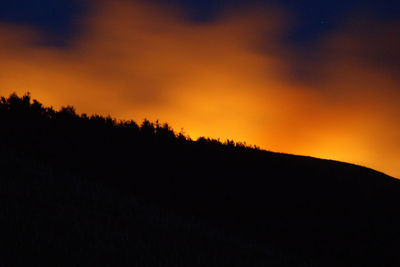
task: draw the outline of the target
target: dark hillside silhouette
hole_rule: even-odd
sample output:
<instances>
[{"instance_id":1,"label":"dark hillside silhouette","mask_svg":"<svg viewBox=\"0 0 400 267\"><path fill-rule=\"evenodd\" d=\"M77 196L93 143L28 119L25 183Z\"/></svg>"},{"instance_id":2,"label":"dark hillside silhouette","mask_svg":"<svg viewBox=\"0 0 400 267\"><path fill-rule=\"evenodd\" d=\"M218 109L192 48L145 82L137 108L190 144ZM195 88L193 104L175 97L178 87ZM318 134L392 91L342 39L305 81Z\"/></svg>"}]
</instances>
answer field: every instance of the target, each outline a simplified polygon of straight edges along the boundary
<instances>
[{"instance_id":1,"label":"dark hillside silhouette","mask_svg":"<svg viewBox=\"0 0 400 267\"><path fill-rule=\"evenodd\" d=\"M3 223L1 230L8 239L7 251L25 257L66 249L65 254L58 254L60 259L96 258L107 257L101 251L109 251L108 262L146 266L400 266L400 184L398 180L367 168L341 162L270 152L228 140L224 143L207 137L193 140L181 133L174 132L169 125L145 120L140 124L133 121L118 121L109 117L80 115L71 107L65 107L58 111L44 106L27 94L21 97L13 94L0 99L1 150L2 188L0 192L1 208L15 214L1 214ZM177 227L176 218L182 218L184 229L172 230L158 221L149 224L147 215L129 215L141 205L130 204L133 199L145 207L154 218L154 210L160 210ZM146 253L159 253L154 262L142 254L143 246L123 241L124 232L133 239L141 233L151 240L152 245L146 244ZM68 249L81 244L89 251L68 256ZM171 251L168 241L174 238L184 243ZM92 239L83 239L72 229L77 229L93 235ZM49 206L58 208L59 220L53 221ZM44 251L28 252L28 242L38 242L32 247L40 247ZM96 238L96 229L113 231L109 238L102 233ZM61 228L64 232L56 238L45 239L56 234ZM7 231L7 227L15 227L23 230ZM40 219L34 216L36 209L40 214ZM29 220L34 220L38 225L31 225Z\"/></svg>"}]
</instances>

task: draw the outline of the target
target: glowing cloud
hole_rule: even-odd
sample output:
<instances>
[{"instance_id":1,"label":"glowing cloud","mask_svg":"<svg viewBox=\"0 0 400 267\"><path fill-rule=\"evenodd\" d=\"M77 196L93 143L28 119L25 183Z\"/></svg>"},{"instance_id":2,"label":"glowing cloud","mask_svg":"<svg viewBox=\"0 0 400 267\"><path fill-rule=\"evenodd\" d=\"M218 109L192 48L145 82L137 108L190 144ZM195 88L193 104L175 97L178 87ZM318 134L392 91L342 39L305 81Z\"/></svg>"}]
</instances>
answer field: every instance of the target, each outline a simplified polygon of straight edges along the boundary
<instances>
[{"instance_id":1,"label":"glowing cloud","mask_svg":"<svg viewBox=\"0 0 400 267\"><path fill-rule=\"evenodd\" d=\"M0 94L31 92L33 96L46 104L58 107L69 104L76 106L79 112L107 114L123 119L157 119L168 122L176 129L184 128L187 133L195 138L201 135L246 141L270 150L309 155L359 163L400 177L399 108L399 81L393 74L397 67L386 62L377 65L377 51L390 48L379 42L373 45L361 41L367 33L347 31L335 34L320 44L316 62L297 62L296 50L282 44L280 39L287 25L287 16L280 10L270 8L242 11L231 10L211 23L197 23L189 21L178 8L147 4L137 1L93 1L91 13L80 19L82 31L66 48L54 48L37 45L41 37L35 30L0 24ZM317 79L311 83L292 79L292 69L294 62ZM386 32L377 29L381 39L388 38L396 27L382 24Z\"/></svg>"}]
</instances>

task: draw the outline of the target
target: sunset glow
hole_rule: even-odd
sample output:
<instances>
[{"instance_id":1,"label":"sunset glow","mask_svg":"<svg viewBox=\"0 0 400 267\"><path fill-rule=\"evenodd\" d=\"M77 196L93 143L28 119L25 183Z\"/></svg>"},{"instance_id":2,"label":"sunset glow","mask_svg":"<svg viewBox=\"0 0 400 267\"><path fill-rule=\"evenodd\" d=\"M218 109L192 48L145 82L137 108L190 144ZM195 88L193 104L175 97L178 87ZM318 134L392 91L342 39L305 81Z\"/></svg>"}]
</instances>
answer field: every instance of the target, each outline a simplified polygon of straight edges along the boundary
<instances>
[{"instance_id":1,"label":"sunset glow","mask_svg":"<svg viewBox=\"0 0 400 267\"><path fill-rule=\"evenodd\" d=\"M0 24L0 95L7 96L13 92L23 94L29 91L34 98L45 104L58 108L64 105L74 105L79 113L110 115L119 119L133 119L139 123L145 118L169 123L178 132L181 128L194 139L201 136L241 141L272 151L320 157L360 164L400 178L400 85L399 66L387 59L400 58L400 22L389 21L378 26L362 25L353 17L343 22L342 29L324 37L310 49L308 59L282 38L283 34L296 22L286 10L275 7L227 11L212 22L204 23L189 21L178 7L150 4L137 1L89 1L96 8L76 19L82 31L68 42L69 47L52 47L39 43L44 34L34 27L4 23ZM376 36L376 42L369 42L371 35Z\"/></svg>"}]
</instances>

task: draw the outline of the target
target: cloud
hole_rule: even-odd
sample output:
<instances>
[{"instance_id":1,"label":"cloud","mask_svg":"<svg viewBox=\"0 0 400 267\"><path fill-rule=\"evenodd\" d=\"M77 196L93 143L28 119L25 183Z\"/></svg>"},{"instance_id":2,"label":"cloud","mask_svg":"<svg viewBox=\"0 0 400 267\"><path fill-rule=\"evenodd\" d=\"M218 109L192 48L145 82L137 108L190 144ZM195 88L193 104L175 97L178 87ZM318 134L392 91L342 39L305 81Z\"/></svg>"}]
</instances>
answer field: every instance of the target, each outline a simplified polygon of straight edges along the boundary
<instances>
[{"instance_id":1,"label":"cloud","mask_svg":"<svg viewBox=\"0 0 400 267\"><path fill-rule=\"evenodd\" d=\"M99 1L90 1L92 11L79 19L80 35L70 40L68 47L54 48L40 45L41 33L31 28L0 24L0 95L6 95L13 91L23 93L27 91L46 104L58 107L69 104L76 106L79 112L109 114L119 118L141 120L145 118L169 122L176 129L184 128L187 133L196 138L201 135L246 141L270 150L324 157L364 164L400 177L400 169L395 169L400 159L399 147L398 98L397 59L396 38L392 36L396 25L386 24L363 31L347 29L331 35L316 46L312 61L301 59L299 52L281 41L290 24L290 15L277 7L229 9L214 20L201 23L188 20L178 6L156 4L140 1ZM306 75L307 79L293 79L293 65ZM371 34L381 40L391 39L384 43L371 38Z\"/></svg>"},{"instance_id":2,"label":"cloud","mask_svg":"<svg viewBox=\"0 0 400 267\"><path fill-rule=\"evenodd\" d=\"M400 155L397 151L400 146L400 111L398 107L400 103L400 54L399 21L378 22L367 17L359 17L355 16L344 23L340 30L321 41L318 45L318 51L311 62L302 61L307 77L313 74L318 78L309 83L305 81L305 88L316 92L318 103L323 105L325 110L330 110L331 114L327 117L330 121L325 133L322 132L318 134L320 141L315 143L315 154L326 156L334 155L345 160L359 163L386 171L400 178L400 166L395 162L400 162Z\"/></svg>"}]
</instances>

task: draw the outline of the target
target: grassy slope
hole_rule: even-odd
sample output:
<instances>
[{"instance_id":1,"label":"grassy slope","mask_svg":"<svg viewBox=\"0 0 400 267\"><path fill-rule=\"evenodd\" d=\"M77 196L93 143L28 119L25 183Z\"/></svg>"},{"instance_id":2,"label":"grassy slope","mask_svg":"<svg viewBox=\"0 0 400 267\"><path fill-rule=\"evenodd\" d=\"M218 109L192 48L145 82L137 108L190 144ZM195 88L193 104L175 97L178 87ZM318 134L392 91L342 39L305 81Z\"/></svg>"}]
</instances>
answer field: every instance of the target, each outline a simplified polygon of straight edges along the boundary
<instances>
[{"instance_id":1,"label":"grassy slope","mask_svg":"<svg viewBox=\"0 0 400 267\"><path fill-rule=\"evenodd\" d=\"M83 177L60 173L34 161L18 159L16 162L1 165L3 171L0 183L0 201L1 257L0 262L2 266L41 266L50 264L54 266L234 266L280 266L288 264L299 265L298 261L285 258L266 248L255 246L228 234L218 231L211 226L170 214L138 202L133 196L111 189L102 183L89 181Z\"/></svg>"},{"instance_id":2,"label":"grassy slope","mask_svg":"<svg viewBox=\"0 0 400 267\"><path fill-rule=\"evenodd\" d=\"M70 255L65 249L73 249L71 260L87 256L85 260L118 260L150 266L232 266L257 266L257 261L263 266L272 263L291 266L311 261L321 266L360 266L373 265L398 266L400 237L399 223L400 189L399 181L369 169L349 164L312 158L267 152L231 143L222 144L214 140L202 139L195 142L181 135L177 135L167 127L146 122L139 127L134 122L117 123L113 120L97 117L77 116L71 108L56 112L24 98L12 97L1 101L0 108L1 137L3 141L3 170L2 181L5 185L1 193L4 211L16 214L3 214L4 230L15 225L15 231L10 231L8 243L15 240L24 245L22 251L29 251L38 246L44 246L43 255L58 253L59 257ZM147 207L147 215L133 216L138 208L126 199L136 199ZM171 225L156 219L152 225L148 218L156 218L153 207L162 211ZM29 165L44 166L45 180L30 169ZM102 208L108 205L121 207L116 210ZM55 208L59 219L55 222L52 213ZM18 244L8 248L17 253ZM36 179L44 183L35 189ZM176 246L171 245L174 238L180 240ZM192 225L201 225L200 229L193 230ZM184 222L176 223L177 214ZM81 251L76 248L83 244Z\"/></svg>"}]
</instances>

